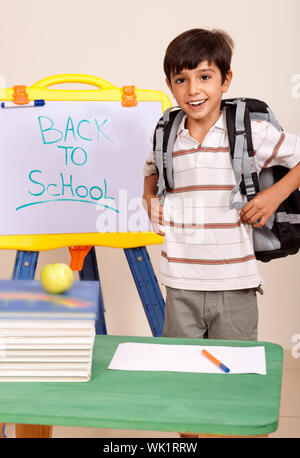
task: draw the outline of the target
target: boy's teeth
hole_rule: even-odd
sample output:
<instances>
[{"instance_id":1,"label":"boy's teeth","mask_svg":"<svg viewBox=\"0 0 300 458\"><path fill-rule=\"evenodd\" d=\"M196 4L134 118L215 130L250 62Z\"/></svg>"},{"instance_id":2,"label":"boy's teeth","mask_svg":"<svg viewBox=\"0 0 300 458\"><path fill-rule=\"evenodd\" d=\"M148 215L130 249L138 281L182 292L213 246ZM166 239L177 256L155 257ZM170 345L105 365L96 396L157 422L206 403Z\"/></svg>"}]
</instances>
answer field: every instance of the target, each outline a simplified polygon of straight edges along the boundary
<instances>
[{"instance_id":1,"label":"boy's teeth","mask_svg":"<svg viewBox=\"0 0 300 458\"><path fill-rule=\"evenodd\" d=\"M190 105L197 106L202 104L206 101L204 100L200 100L202 101L193 102L189 102Z\"/></svg>"}]
</instances>

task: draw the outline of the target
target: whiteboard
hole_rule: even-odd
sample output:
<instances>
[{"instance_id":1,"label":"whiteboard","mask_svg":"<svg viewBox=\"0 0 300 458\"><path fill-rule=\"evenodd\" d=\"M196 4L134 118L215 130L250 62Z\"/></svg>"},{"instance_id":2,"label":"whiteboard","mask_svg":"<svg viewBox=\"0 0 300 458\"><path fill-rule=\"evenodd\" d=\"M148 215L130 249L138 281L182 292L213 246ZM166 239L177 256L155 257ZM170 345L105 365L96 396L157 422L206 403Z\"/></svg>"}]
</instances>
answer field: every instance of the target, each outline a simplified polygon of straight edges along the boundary
<instances>
[{"instance_id":1,"label":"whiteboard","mask_svg":"<svg viewBox=\"0 0 300 458\"><path fill-rule=\"evenodd\" d=\"M123 107L119 101L46 101L44 106L38 107L14 108L0 109L0 151L2 156L1 165L0 195L2 214L0 221L0 235L35 234L51 234L152 231L146 213L142 207L143 180L142 169L151 148L151 138L156 124L162 113L162 105L160 101L139 101L136 107Z\"/></svg>"}]
</instances>

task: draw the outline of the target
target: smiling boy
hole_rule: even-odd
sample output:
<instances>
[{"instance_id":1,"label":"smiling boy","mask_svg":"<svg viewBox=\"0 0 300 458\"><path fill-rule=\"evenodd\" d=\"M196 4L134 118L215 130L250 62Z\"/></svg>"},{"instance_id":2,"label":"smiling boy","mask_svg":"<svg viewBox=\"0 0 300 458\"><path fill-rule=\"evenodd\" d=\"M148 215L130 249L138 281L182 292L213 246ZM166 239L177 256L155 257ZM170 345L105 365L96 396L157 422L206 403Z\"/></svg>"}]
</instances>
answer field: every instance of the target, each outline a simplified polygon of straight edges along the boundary
<instances>
[{"instance_id":1,"label":"smiling boy","mask_svg":"<svg viewBox=\"0 0 300 458\"><path fill-rule=\"evenodd\" d=\"M280 132L267 122L251 121L252 136L257 172L264 167L280 164L291 169L287 175L270 188L261 192L240 210L228 207L230 194L236 183L232 168L225 117L221 109L222 95L228 91L232 79L231 62L233 42L227 33L217 30L192 29L176 37L167 48L164 63L167 84L178 104L186 114L178 128L173 153L173 170L174 188L167 192L163 207L156 197L158 177L151 151L144 168L144 201L154 229L157 233L164 235L158 225L165 225L165 236L161 259L161 279L166 288L166 308L164 336L181 337L250 340L256 340L258 317L256 290L261 291L262 279L258 270L253 249L252 227L262 227L282 201L300 185L300 139L296 135ZM238 197L245 202L245 197Z\"/></svg>"}]
</instances>

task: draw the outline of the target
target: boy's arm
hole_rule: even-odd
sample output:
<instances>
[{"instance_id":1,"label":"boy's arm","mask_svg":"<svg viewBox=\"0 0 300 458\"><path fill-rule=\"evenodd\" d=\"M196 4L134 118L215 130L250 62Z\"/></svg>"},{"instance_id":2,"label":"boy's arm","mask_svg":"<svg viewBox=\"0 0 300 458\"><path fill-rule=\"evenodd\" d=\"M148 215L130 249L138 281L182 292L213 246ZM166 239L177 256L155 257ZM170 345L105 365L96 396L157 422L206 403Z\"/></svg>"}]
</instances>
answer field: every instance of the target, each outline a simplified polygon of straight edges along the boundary
<instances>
[{"instance_id":1,"label":"boy's arm","mask_svg":"<svg viewBox=\"0 0 300 458\"><path fill-rule=\"evenodd\" d=\"M163 225L163 211L159 199L156 195L157 189L158 176L159 175L155 174L150 176L145 176L144 182L143 205L148 214L150 220L154 230L158 235L164 236L164 233L159 229L158 225Z\"/></svg>"},{"instance_id":2,"label":"boy's arm","mask_svg":"<svg viewBox=\"0 0 300 458\"><path fill-rule=\"evenodd\" d=\"M285 176L269 188L258 193L255 198L254 198L244 206L240 213L240 217L242 222L250 224L257 228L262 227L276 210L281 203L294 191L300 186L300 161L296 166L291 169Z\"/></svg>"}]
</instances>

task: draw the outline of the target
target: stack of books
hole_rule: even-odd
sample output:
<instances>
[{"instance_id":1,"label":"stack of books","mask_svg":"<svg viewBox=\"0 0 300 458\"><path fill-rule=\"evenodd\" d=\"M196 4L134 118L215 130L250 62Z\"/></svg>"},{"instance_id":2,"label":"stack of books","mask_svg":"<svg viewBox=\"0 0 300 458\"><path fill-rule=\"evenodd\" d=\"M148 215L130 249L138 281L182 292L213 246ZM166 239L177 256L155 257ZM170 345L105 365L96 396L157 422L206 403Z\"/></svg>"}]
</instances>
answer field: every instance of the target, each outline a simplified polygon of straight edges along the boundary
<instances>
[{"instance_id":1,"label":"stack of books","mask_svg":"<svg viewBox=\"0 0 300 458\"><path fill-rule=\"evenodd\" d=\"M63 294L57 295L49 294L44 290L39 281L31 280L0 280L0 381L45 381L49 382L68 381L89 381L91 376L92 358L95 335L95 321L97 317L100 290L98 281L76 281L70 290Z\"/></svg>"}]
</instances>

